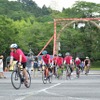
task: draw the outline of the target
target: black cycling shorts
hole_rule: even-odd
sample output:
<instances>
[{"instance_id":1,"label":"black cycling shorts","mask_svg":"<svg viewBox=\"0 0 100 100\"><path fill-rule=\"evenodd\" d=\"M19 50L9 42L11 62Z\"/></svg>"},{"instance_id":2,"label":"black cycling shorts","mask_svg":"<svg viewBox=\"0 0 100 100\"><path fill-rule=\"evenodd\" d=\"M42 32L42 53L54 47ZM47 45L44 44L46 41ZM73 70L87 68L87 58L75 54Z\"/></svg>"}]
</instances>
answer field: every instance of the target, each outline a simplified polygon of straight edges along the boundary
<instances>
[{"instance_id":1,"label":"black cycling shorts","mask_svg":"<svg viewBox=\"0 0 100 100\"><path fill-rule=\"evenodd\" d=\"M46 64L46 68L47 66L49 69L50 65L51 64Z\"/></svg>"},{"instance_id":2,"label":"black cycling shorts","mask_svg":"<svg viewBox=\"0 0 100 100\"><path fill-rule=\"evenodd\" d=\"M24 67L22 68L26 68L26 62L22 62L21 65ZM18 61L18 63L19 63L19 62Z\"/></svg>"}]
</instances>

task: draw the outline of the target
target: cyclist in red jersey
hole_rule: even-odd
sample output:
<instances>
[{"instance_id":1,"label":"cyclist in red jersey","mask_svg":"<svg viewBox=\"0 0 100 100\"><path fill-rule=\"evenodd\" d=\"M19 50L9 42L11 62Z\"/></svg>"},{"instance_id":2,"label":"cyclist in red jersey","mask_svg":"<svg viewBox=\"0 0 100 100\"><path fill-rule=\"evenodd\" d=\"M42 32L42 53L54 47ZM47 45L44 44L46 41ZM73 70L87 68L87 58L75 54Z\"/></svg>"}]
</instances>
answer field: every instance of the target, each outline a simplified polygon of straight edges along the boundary
<instances>
[{"instance_id":1,"label":"cyclist in red jersey","mask_svg":"<svg viewBox=\"0 0 100 100\"><path fill-rule=\"evenodd\" d=\"M43 54L42 59L42 65L46 66L45 67L44 71L45 69L45 80L49 75L50 67L49 69L50 65L50 55L46 53L48 52L45 50L41 53Z\"/></svg>"},{"instance_id":2,"label":"cyclist in red jersey","mask_svg":"<svg viewBox=\"0 0 100 100\"><path fill-rule=\"evenodd\" d=\"M17 62L20 67L22 64L23 68L23 76L24 74L26 81L26 85L27 83L28 77L26 69L25 70L27 59L22 50L18 48L18 45L16 44L11 44L10 47L11 52L10 53L10 62L9 66L11 66L13 62L13 58L14 59L17 61L19 62Z\"/></svg>"},{"instance_id":3,"label":"cyclist in red jersey","mask_svg":"<svg viewBox=\"0 0 100 100\"><path fill-rule=\"evenodd\" d=\"M61 54L59 52L57 59L57 66L61 68L62 68L63 62L63 58Z\"/></svg>"},{"instance_id":4,"label":"cyclist in red jersey","mask_svg":"<svg viewBox=\"0 0 100 100\"><path fill-rule=\"evenodd\" d=\"M79 79L80 73L80 69L81 59L80 61L79 57L76 57L75 61L76 69L76 75Z\"/></svg>"},{"instance_id":5,"label":"cyclist in red jersey","mask_svg":"<svg viewBox=\"0 0 100 100\"><path fill-rule=\"evenodd\" d=\"M72 62L73 59L71 58L73 58L68 51L65 55L64 61L64 65L65 63L66 67L69 66L72 73L73 69L73 67L72 69L73 65L73 60Z\"/></svg>"},{"instance_id":6,"label":"cyclist in red jersey","mask_svg":"<svg viewBox=\"0 0 100 100\"><path fill-rule=\"evenodd\" d=\"M80 61L79 57L76 57L75 61L75 65L80 69L81 59Z\"/></svg>"},{"instance_id":7,"label":"cyclist in red jersey","mask_svg":"<svg viewBox=\"0 0 100 100\"><path fill-rule=\"evenodd\" d=\"M50 62L50 55L46 53L48 52L46 51L44 51L42 52L43 56L42 55L43 64L44 64L48 66L49 66Z\"/></svg>"}]
</instances>

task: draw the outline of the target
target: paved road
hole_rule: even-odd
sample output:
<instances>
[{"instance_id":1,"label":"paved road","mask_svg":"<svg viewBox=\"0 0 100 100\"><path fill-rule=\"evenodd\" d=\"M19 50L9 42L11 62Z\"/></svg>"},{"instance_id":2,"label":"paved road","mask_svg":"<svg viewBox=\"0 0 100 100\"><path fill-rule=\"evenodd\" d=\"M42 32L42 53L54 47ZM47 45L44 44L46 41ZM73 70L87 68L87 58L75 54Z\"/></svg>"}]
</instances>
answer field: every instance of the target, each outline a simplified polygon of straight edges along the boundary
<instances>
[{"instance_id":1,"label":"paved road","mask_svg":"<svg viewBox=\"0 0 100 100\"><path fill-rule=\"evenodd\" d=\"M39 75L37 78L32 78L32 81L31 88L26 88L23 84L19 90L16 90L12 87L10 79L11 72L5 72L5 74L7 77L7 79L0 79L0 100L100 100L100 71L90 71L90 74L86 76L87 75L82 74L80 78L76 78L75 73L73 75L71 79L72 80L65 80L65 78L64 76L62 80L60 80L53 78L53 82L51 84L47 83L48 84L43 84L41 78L41 73L39 72L38 71Z\"/></svg>"}]
</instances>

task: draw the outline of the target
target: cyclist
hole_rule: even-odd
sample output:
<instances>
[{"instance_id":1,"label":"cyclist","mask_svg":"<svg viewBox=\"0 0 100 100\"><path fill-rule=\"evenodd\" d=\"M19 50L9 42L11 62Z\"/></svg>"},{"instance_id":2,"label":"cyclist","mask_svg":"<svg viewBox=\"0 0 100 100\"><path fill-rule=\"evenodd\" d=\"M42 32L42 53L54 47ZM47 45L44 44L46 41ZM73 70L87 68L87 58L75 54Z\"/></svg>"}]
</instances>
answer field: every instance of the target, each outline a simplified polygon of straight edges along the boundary
<instances>
[{"instance_id":1,"label":"cyclist","mask_svg":"<svg viewBox=\"0 0 100 100\"><path fill-rule=\"evenodd\" d=\"M69 66L70 68L71 74L73 71L73 58L68 51L65 55L64 61L64 65L65 63L66 67Z\"/></svg>"},{"instance_id":2,"label":"cyclist","mask_svg":"<svg viewBox=\"0 0 100 100\"><path fill-rule=\"evenodd\" d=\"M84 59L85 70L85 74L89 73L90 65L90 61L89 57L86 57L85 61Z\"/></svg>"},{"instance_id":3,"label":"cyclist","mask_svg":"<svg viewBox=\"0 0 100 100\"><path fill-rule=\"evenodd\" d=\"M42 65L46 66L45 67L44 71L45 69L45 74L44 72L45 76L45 78L46 80L49 75L50 70L51 72L50 67L50 55L46 53L48 52L45 50L41 53L43 54L42 59Z\"/></svg>"},{"instance_id":4,"label":"cyclist","mask_svg":"<svg viewBox=\"0 0 100 100\"><path fill-rule=\"evenodd\" d=\"M76 57L75 61L76 69L76 74L78 78L80 73L80 68L81 60L78 58L80 57Z\"/></svg>"},{"instance_id":5,"label":"cyclist","mask_svg":"<svg viewBox=\"0 0 100 100\"><path fill-rule=\"evenodd\" d=\"M17 61L19 62L17 62L20 67L22 64L23 68L23 75L24 75L26 80L25 81L25 85L27 85L28 80L27 82L28 78L28 77L26 69L25 70L27 59L23 52L19 47L18 49L18 45L15 43L13 44L11 44L10 47L11 52L10 53L10 61L9 66L11 66L13 62L13 58L14 59Z\"/></svg>"},{"instance_id":6,"label":"cyclist","mask_svg":"<svg viewBox=\"0 0 100 100\"><path fill-rule=\"evenodd\" d=\"M58 67L60 67L61 68L63 64L63 58L61 53L59 53L57 59L56 63Z\"/></svg>"},{"instance_id":7,"label":"cyclist","mask_svg":"<svg viewBox=\"0 0 100 100\"><path fill-rule=\"evenodd\" d=\"M76 57L75 62L76 68L77 66L80 70L81 59L80 61L79 57Z\"/></svg>"}]
</instances>

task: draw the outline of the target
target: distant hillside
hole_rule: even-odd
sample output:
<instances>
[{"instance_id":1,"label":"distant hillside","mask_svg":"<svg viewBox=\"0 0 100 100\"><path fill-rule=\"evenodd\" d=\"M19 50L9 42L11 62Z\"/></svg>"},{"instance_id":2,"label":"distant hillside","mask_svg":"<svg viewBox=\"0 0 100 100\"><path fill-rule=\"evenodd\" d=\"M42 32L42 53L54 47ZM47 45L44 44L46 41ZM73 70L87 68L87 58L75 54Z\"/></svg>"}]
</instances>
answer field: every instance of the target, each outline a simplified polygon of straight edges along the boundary
<instances>
[{"instance_id":1,"label":"distant hillside","mask_svg":"<svg viewBox=\"0 0 100 100\"><path fill-rule=\"evenodd\" d=\"M39 17L42 16L49 15L50 13L50 8L48 8L44 5L42 8L38 7L38 6L34 1L30 0L24 0L12 1L4 0L0 0L0 15L5 15L9 17L10 18L14 19L15 20L19 19L20 21L21 18L25 18L31 16Z\"/></svg>"}]
</instances>

